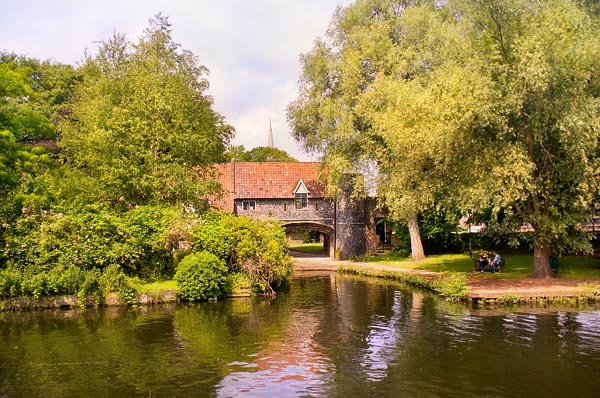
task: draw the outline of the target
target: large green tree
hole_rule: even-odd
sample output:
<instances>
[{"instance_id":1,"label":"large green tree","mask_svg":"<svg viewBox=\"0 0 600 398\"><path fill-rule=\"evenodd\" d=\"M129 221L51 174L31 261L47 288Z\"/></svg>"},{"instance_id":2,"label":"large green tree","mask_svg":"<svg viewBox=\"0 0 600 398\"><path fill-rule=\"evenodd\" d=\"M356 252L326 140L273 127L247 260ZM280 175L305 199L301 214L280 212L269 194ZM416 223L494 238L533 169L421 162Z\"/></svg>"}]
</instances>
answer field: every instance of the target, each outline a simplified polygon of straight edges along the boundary
<instances>
[{"instance_id":1,"label":"large green tree","mask_svg":"<svg viewBox=\"0 0 600 398\"><path fill-rule=\"evenodd\" d=\"M38 145L43 141L50 142L55 138L55 126L49 119L49 113L44 112L51 107L48 99L48 87L39 87L39 80L48 76L52 73L41 73L35 66L40 64L35 60L1 52L0 57L0 222L4 225L22 213L21 208L26 200L26 196L36 191L35 184L36 178L47 170L52 161L50 151L46 148ZM60 64L52 64L51 67L62 68ZM40 194L38 189L34 195Z\"/></svg>"},{"instance_id":2,"label":"large green tree","mask_svg":"<svg viewBox=\"0 0 600 398\"><path fill-rule=\"evenodd\" d=\"M549 257L554 252L564 250L586 250L590 244L578 227L587 221L592 201L598 192L598 58L598 22L590 11L575 1L561 0L541 2L526 0L460 0L444 2L404 2L387 0L364 0L338 13L333 28L337 33L329 45L319 40L312 52L304 56L304 69L299 98L290 107L290 120L296 135L307 146L341 157L347 162L361 157L353 155L360 151L377 160L381 179L379 191L385 203L397 214L421 211L431 203L444 207L459 206L465 213L491 208L490 226L513 232L523 227L530 227L534 252L533 274L537 277L550 277ZM368 16L362 19L342 18L354 14ZM338 143L343 151L332 151ZM346 84L353 75L355 84Z\"/></svg>"},{"instance_id":3,"label":"large green tree","mask_svg":"<svg viewBox=\"0 0 600 398\"><path fill-rule=\"evenodd\" d=\"M464 130L469 133L464 142L473 143L475 147L492 147L492 156L485 157L475 154L476 164L484 165L476 180L483 182L491 195L488 199L498 220L507 227L530 226L533 237L534 259L534 277L551 277L549 258L554 251L589 249L589 242L578 227L588 221L593 198L598 194L599 150L598 134L600 126L598 97L600 86L598 53L600 49L598 20L576 1L562 0L540 2L495 0L491 1L457 1L449 4L450 12L462 16L457 24L469 45L470 55L464 64L490 94L476 102L478 111L489 116L463 118Z\"/></svg>"},{"instance_id":4,"label":"large green tree","mask_svg":"<svg viewBox=\"0 0 600 398\"><path fill-rule=\"evenodd\" d=\"M85 78L77 90L77 98L72 107L70 117L60 125L62 156L85 187L98 186L94 192L95 200L128 206L150 203L180 203L202 205L205 195L217 187L208 174L209 165L223 160L226 146L233 134L233 128L226 123L222 115L212 109L212 98L205 93L208 88L207 69L199 64L197 58L172 40L170 23L166 17L159 14L150 20L150 24L137 43L130 42L123 36L116 34L109 40L100 44L97 56L88 57L83 68ZM91 184L82 181L91 180Z\"/></svg>"},{"instance_id":5,"label":"large green tree","mask_svg":"<svg viewBox=\"0 0 600 398\"><path fill-rule=\"evenodd\" d=\"M239 162L296 162L299 161L285 151L278 148L268 147L255 147L247 151L243 145L238 146L233 146L229 147L226 156L229 160L233 159Z\"/></svg>"},{"instance_id":6,"label":"large green tree","mask_svg":"<svg viewBox=\"0 0 600 398\"><path fill-rule=\"evenodd\" d=\"M348 172L355 173L371 169L374 162L381 180L379 186L388 188L379 192L379 199L391 212L391 217L408 224L411 241L411 253L414 261L425 258L417 221L419 212L431 206L434 201L432 192L422 184L431 184L422 178L422 174L427 172L428 160L423 153L416 157L417 151L424 152L412 144L411 164L409 168L402 167L405 163L394 165L396 161L407 159L399 154L400 148L392 148L379 131L375 129L370 116L374 106L366 101L372 86L380 74L386 75L406 66L407 74L418 73L421 68L410 63L410 54L402 54L402 48L418 47L419 40L427 39L426 30L412 30L403 17L407 8L422 2L411 0L361 0L346 8L337 10L326 38L317 40L313 49L301 57L303 67L298 98L288 106L288 119L292 127L292 134L309 151L319 153L329 168L330 195L337 194L336 186ZM423 15L421 22L427 21L428 11L427 6L432 7L432 1L422 1L426 6L422 7ZM393 178L397 172L406 172L405 177L412 179L401 181ZM408 30L411 35L407 37L402 33Z\"/></svg>"}]
</instances>

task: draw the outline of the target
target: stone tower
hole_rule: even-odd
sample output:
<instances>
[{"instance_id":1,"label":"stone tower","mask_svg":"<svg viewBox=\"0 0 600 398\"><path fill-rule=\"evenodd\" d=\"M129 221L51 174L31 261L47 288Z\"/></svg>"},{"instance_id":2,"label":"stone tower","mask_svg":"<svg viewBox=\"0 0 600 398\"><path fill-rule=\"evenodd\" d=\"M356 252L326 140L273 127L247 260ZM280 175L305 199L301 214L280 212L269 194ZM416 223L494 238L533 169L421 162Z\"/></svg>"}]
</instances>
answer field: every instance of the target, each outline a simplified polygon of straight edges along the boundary
<instances>
[{"instance_id":1,"label":"stone tower","mask_svg":"<svg viewBox=\"0 0 600 398\"><path fill-rule=\"evenodd\" d=\"M354 174L346 174L343 179L341 191L336 200L335 240L335 258L340 260L364 254L366 250L365 217L365 211L364 200L352 198L352 194L354 189L354 180L362 176Z\"/></svg>"}]
</instances>

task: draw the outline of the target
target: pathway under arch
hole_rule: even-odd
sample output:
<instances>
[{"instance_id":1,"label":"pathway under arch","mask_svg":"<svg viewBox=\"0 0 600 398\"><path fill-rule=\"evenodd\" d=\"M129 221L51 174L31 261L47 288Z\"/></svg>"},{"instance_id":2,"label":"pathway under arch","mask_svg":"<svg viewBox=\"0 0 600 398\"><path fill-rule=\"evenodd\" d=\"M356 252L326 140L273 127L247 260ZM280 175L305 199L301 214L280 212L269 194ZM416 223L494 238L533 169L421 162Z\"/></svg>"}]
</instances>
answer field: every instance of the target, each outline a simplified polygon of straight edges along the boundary
<instances>
[{"instance_id":1,"label":"pathway under arch","mask_svg":"<svg viewBox=\"0 0 600 398\"><path fill-rule=\"evenodd\" d=\"M333 242L335 242L335 231L333 227L320 223L316 222L298 221L294 221L290 222L286 222L282 224L287 234L300 231L315 231L321 233L324 237L323 245L325 254L332 258L334 257L335 249Z\"/></svg>"}]
</instances>

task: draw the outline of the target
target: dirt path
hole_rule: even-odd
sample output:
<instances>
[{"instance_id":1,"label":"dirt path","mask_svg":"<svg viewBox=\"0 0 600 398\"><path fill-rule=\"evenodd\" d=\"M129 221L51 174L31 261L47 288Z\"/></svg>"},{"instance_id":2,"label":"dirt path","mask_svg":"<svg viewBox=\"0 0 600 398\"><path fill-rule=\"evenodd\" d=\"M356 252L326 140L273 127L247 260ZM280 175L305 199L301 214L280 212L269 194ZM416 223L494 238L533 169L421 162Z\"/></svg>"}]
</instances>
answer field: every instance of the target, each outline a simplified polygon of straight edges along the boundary
<instances>
[{"instance_id":1,"label":"dirt path","mask_svg":"<svg viewBox=\"0 0 600 398\"><path fill-rule=\"evenodd\" d=\"M469 296L474 299L484 298L489 299L495 299L501 296L513 296L525 299L536 299L545 298L549 299L563 297L578 297L591 294L591 290L600 291L600 280L590 280L558 278L540 279L527 278L523 279L511 279L503 278L501 274L488 274L473 273L466 276L470 287ZM386 266L377 264L348 261L337 261L321 256L294 253L294 271L337 271L341 264L357 268L415 274L431 280L439 273L434 272Z\"/></svg>"}]
</instances>

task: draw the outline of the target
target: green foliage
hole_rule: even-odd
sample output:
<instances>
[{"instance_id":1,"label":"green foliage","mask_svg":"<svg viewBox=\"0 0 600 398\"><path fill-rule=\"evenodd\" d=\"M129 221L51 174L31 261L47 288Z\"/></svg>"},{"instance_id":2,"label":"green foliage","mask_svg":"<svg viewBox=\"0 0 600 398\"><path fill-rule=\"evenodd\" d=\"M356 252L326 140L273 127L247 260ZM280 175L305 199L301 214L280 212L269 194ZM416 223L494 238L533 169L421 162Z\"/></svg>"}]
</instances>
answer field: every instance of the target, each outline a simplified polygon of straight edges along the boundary
<instances>
[{"instance_id":1,"label":"green foliage","mask_svg":"<svg viewBox=\"0 0 600 398\"><path fill-rule=\"evenodd\" d=\"M0 297L4 298L22 296L32 296L36 298L47 296L70 295L76 294L83 306L88 295L96 296L96 302L100 302L101 298L110 293L117 293L127 303L132 304L136 296L136 292L131 279L125 275L118 266L111 265L102 272L98 269L85 270L75 266L67 267L59 266L43 272L33 266L25 269L0 269Z\"/></svg>"},{"instance_id":2,"label":"green foliage","mask_svg":"<svg viewBox=\"0 0 600 398\"><path fill-rule=\"evenodd\" d=\"M297 160L291 156L285 151L277 148L265 147L256 147L249 150L245 150L244 146L232 146L227 150L226 156L229 160L233 159L239 162L297 162Z\"/></svg>"},{"instance_id":3,"label":"green foliage","mask_svg":"<svg viewBox=\"0 0 600 398\"><path fill-rule=\"evenodd\" d=\"M231 270L243 270L257 287L259 291L272 294L276 288L285 282L292 272L291 261L287 252L285 237L285 232L280 225L272 221L259 221L246 217L227 214L218 214L206 218L204 223L199 224L194 231L195 242L194 251L207 251L226 261Z\"/></svg>"},{"instance_id":4,"label":"green foliage","mask_svg":"<svg viewBox=\"0 0 600 398\"><path fill-rule=\"evenodd\" d=\"M118 293L119 297L128 304L135 304L136 292L133 284L130 279L121 269L118 265L111 265L104 269L101 276L98 281L98 285L101 291L105 294L111 293L113 292Z\"/></svg>"},{"instance_id":5,"label":"green foliage","mask_svg":"<svg viewBox=\"0 0 600 398\"><path fill-rule=\"evenodd\" d=\"M99 269L95 268L86 272L83 282L79 287L79 288L76 292L80 301L80 305L83 307L85 304L86 296L90 295L94 295L98 304L102 296L102 291L100 283L101 273Z\"/></svg>"},{"instance_id":6,"label":"green foliage","mask_svg":"<svg viewBox=\"0 0 600 398\"><path fill-rule=\"evenodd\" d=\"M433 254L456 252L461 252L463 248L463 240L459 233L459 216L445 211L441 209L433 209L423 211L419 214L418 219L419 228L423 243L424 250L428 253ZM393 231L394 236L402 242L410 242L410 237L408 227L403 223L390 221L389 223ZM404 249L410 249L409 246Z\"/></svg>"},{"instance_id":7,"label":"green foliage","mask_svg":"<svg viewBox=\"0 0 600 398\"><path fill-rule=\"evenodd\" d=\"M147 281L160 280L172 277L175 272L176 259L190 252L208 251L226 263L230 272L244 272L255 291L271 294L290 277L292 270L285 243L285 233L278 224L222 214L206 214L201 220L193 213L183 213L177 209L168 207L142 206L124 213L98 206L87 206L68 210L63 213L29 210L7 232L1 258L8 268L0 275L0 295L25 295L78 294L82 297L95 291L115 291L128 301L133 301L133 287L130 277L137 277Z\"/></svg>"},{"instance_id":8,"label":"green foliage","mask_svg":"<svg viewBox=\"0 0 600 398\"><path fill-rule=\"evenodd\" d=\"M385 262L405 260L410 260L410 251L406 248L400 248L381 254L374 254L370 255L368 254L360 259L360 261L369 262Z\"/></svg>"},{"instance_id":9,"label":"green foliage","mask_svg":"<svg viewBox=\"0 0 600 398\"><path fill-rule=\"evenodd\" d=\"M166 17L159 15L150 20L150 24L137 43L130 43L124 36L116 35L106 42L102 42L96 57L87 59L83 68L84 80L76 89L76 100L72 106L72 115L60 125L62 136L60 144L64 161L96 181L96 200L123 207L156 203L190 203L198 209L207 206L206 195L217 190L217 185L210 175L209 166L224 159L225 146L232 136L233 128L225 123L223 117L212 109L212 98L206 94L208 83L205 77L207 69L197 63L197 58L172 40L170 25Z\"/></svg>"},{"instance_id":10,"label":"green foliage","mask_svg":"<svg viewBox=\"0 0 600 398\"><path fill-rule=\"evenodd\" d=\"M58 64L42 63L36 60L1 52L0 57L0 226L0 245L4 242L5 228L30 210L29 206L47 208L55 195L56 187L43 178L55 166L52 150L56 148L52 141L55 137L55 128L54 124L65 111L65 107L69 100L70 85L71 79L75 74L72 67ZM64 86L59 95L55 90L59 86Z\"/></svg>"},{"instance_id":11,"label":"green foliage","mask_svg":"<svg viewBox=\"0 0 600 398\"><path fill-rule=\"evenodd\" d=\"M378 195L396 220L405 220L437 204L449 209L457 207L465 214L489 209L497 231L513 232L525 225L532 225L535 256L534 276L551 276L546 254L560 249L587 251L590 247L576 231L589 218L590 208L599 191L597 172L600 161L598 103L600 80L596 75L600 32L597 17L579 2L556 0L533 2L526 0L504 1L426 1L360 0L336 13L326 40L317 40L312 51L304 55L299 97L287 109L294 137L310 150L322 152L332 168L333 181L341 170L356 170L358 165L372 159L378 164Z\"/></svg>"},{"instance_id":12,"label":"green foliage","mask_svg":"<svg viewBox=\"0 0 600 398\"><path fill-rule=\"evenodd\" d=\"M235 295L243 294L242 295L248 294L253 290L252 281L246 273L242 272L235 272L227 274L226 292Z\"/></svg>"},{"instance_id":13,"label":"green foliage","mask_svg":"<svg viewBox=\"0 0 600 398\"><path fill-rule=\"evenodd\" d=\"M212 299L216 299L221 297L225 294L227 281L226 276L228 269L223 260L221 260L213 254L205 251L189 254L179 264L174 278L177 283L178 289L178 295L184 299L192 301Z\"/></svg>"},{"instance_id":14,"label":"green foliage","mask_svg":"<svg viewBox=\"0 0 600 398\"><path fill-rule=\"evenodd\" d=\"M182 232L183 216L178 209L166 207L140 207L125 213L116 212L100 206L86 206L81 208L69 209L63 213L42 211L40 215L32 209L32 214L25 213L6 233L3 258L7 265L19 268L34 266L44 270L59 268L77 267L87 271L96 268L101 270L109 265L117 265L129 275L154 280L172 276L174 272L174 262L173 251L178 250L182 240L189 242L189 237Z\"/></svg>"},{"instance_id":15,"label":"green foliage","mask_svg":"<svg viewBox=\"0 0 600 398\"><path fill-rule=\"evenodd\" d=\"M522 299L515 295L507 294L506 294L499 296L496 300L497 304L510 305L515 305L519 304L523 301Z\"/></svg>"},{"instance_id":16,"label":"green foliage","mask_svg":"<svg viewBox=\"0 0 600 398\"><path fill-rule=\"evenodd\" d=\"M590 301L596 300L600 295L600 287L591 283L587 282L583 282L578 285L578 287L582 289L584 293L583 293L582 297L586 298Z\"/></svg>"},{"instance_id":17,"label":"green foliage","mask_svg":"<svg viewBox=\"0 0 600 398\"><path fill-rule=\"evenodd\" d=\"M418 275L410 273L389 271L383 271L347 266L340 266L339 271L344 273L356 275L382 278L396 280L417 287L432 289L432 283L428 280Z\"/></svg>"},{"instance_id":18,"label":"green foliage","mask_svg":"<svg viewBox=\"0 0 600 398\"><path fill-rule=\"evenodd\" d=\"M0 296L76 293L80 296L116 291L129 302L135 300L131 277L152 281L172 277L177 261L192 250L193 231L201 220L207 229L203 244L230 264L234 270L244 269L258 290L269 291L291 274L291 262L287 256L282 228L231 220L224 225L197 219L208 204L206 197L220 189L211 174L211 164L224 160L224 151L234 131L214 109L212 99L208 94L207 69L199 64L196 57L173 42L168 19L160 14L150 20L150 25L136 43L118 35L101 44L97 56L89 57L80 68L32 59L2 52L0 56ZM61 132L60 141L56 147L56 124ZM273 156L258 150L251 156ZM209 240L210 235L225 238Z\"/></svg>"},{"instance_id":19,"label":"green foliage","mask_svg":"<svg viewBox=\"0 0 600 398\"><path fill-rule=\"evenodd\" d=\"M451 214L442 210L430 210L419 213L419 226L423 241L424 249L429 253L438 253L461 252L463 248L463 243L460 234L458 234L460 216Z\"/></svg>"},{"instance_id":20,"label":"green foliage","mask_svg":"<svg viewBox=\"0 0 600 398\"><path fill-rule=\"evenodd\" d=\"M74 87L81 79L81 73L72 66L49 61L40 61L36 59L0 51L0 81L5 81L0 87L9 86L8 90L0 89L0 97L9 98L5 100L4 107L0 107L0 124L12 131L20 142L35 142L41 140L55 140L55 126L68 112L68 106L72 98ZM7 70L14 76L6 75ZM3 90L7 95L1 95ZM16 74L19 78L15 79Z\"/></svg>"},{"instance_id":21,"label":"green foliage","mask_svg":"<svg viewBox=\"0 0 600 398\"><path fill-rule=\"evenodd\" d=\"M7 297L15 297L21 294L22 279L22 274L19 270L11 269L0 269L0 297L6 298Z\"/></svg>"},{"instance_id":22,"label":"green foliage","mask_svg":"<svg viewBox=\"0 0 600 398\"><path fill-rule=\"evenodd\" d=\"M22 190L27 190L37 176L44 172L51 163L50 151L45 148L33 145L37 140L54 138L54 127L43 113L43 107L37 102L37 92L32 88L35 84L32 75L32 69L8 57L4 53L0 53L0 225L12 221L19 212L18 197Z\"/></svg>"},{"instance_id":23,"label":"green foliage","mask_svg":"<svg viewBox=\"0 0 600 398\"><path fill-rule=\"evenodd\" d=\"M433 282L433 289L437 291L441 295L452 301L463 301L469 299L468 293L469 287L467 284L467 279L465 275L455 274L446 275L436 278Z\"/></svg>"}]
</instances>

